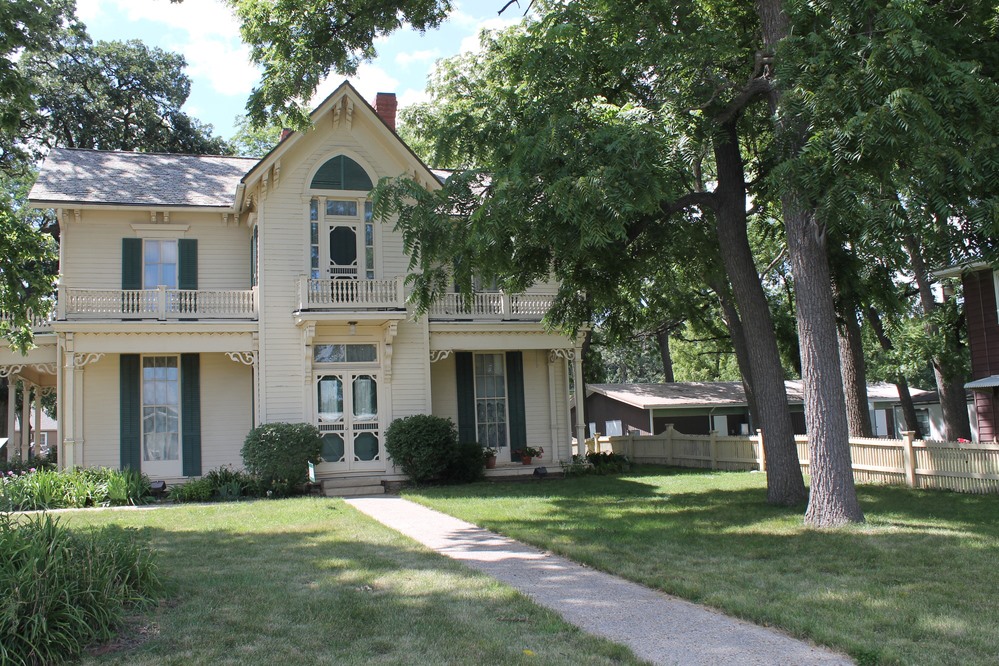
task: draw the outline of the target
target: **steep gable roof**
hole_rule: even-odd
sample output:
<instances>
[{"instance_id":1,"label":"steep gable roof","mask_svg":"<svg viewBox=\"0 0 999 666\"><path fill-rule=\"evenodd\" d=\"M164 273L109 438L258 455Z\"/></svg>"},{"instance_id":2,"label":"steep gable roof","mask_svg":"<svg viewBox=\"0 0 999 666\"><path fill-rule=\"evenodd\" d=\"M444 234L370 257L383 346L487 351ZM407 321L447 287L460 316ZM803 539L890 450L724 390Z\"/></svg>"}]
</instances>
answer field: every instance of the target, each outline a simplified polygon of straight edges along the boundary
<instances>
[{"instance_id":1,"label":"steep gable roof","mask_svg":"<svg viewBox=\"0 0 999 666\"><path fill-rule=\"evenodd\" d=\"M254 158L204 155L124 152L56 148L51 150L43 162L38 178L29 195L31 203L52 205L77 204L214 207L233 208L237 186L244 175L258 160Z\"/></svg>"}]
</instances>

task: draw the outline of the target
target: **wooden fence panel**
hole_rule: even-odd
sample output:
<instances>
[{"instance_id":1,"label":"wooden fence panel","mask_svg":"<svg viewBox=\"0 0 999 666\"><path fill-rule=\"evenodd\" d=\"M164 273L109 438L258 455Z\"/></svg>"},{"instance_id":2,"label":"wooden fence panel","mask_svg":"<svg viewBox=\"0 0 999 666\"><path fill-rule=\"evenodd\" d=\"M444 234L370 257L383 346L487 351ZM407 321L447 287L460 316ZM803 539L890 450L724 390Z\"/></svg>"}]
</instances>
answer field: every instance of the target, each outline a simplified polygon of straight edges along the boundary
<instances>
[{"instance_id":1,"label":"wooden fence panel","mask_svg":"<svg viewBox=\"0 0 999 666\"><path fill-rule=\"evenodd\" d=\"M913 440L910 432L902 440L851 438L850 442L855 481L859 484L907 485L919 488L947 489L966 493L999 493L999 444L924 441ZM641 436L604 437L586 442L591 450L622 453L636 463L663 464L681 467L730 470L764 470L765 464L760 435L739 437L711 435L691 435L680 433L669 427L661 435ZM802 471L807 474L809 468L807 436L795 436Z\"/></svg>"}]
</instances>

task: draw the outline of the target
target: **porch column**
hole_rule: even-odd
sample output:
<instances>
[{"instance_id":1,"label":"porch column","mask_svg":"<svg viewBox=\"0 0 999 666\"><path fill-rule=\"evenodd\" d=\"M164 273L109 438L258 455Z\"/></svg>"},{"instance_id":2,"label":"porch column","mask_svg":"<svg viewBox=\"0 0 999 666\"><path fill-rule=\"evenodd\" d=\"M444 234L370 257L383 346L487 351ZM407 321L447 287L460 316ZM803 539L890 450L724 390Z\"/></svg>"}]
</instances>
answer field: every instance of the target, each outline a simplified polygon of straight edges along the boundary
<instances>
[{"instance_id":1,"label":"porch column","mask_svg":"<svg viewBox=\"0 0 999 666\"><path fill-rule=\"evenodd\" d=\"M7 426L8 440L6 445L7 449L8 458L12 460L17 450L17 446L14 435L16 426L16 390L18 378L12 374L8 376L8 393Z\"/></svg>"},{"instance_id":2,"label":"porch column","mask_svg":"<svg viewBox=\"0 0 999 666\"><path fill-rule=\"evenodd\" d=\"M68 333L65 352L62 359L63 367L63 394L60 406L62 410L59 415L59 421L62 427L63 439L60 443L59 460L61 469L71 470L76 466L76 433L75 414L76 392L75 355L73 349L73 342Z\"/></svg>"},{"instance_id":3,"label":"porch column","mask_svg":"<svg viewBox=\"0 0 999 666\"><path fill-rule=\"evenodd\" d=\"M41 388L36 386L34 400L34 439L33 444L35 457L40 456L41 452Z\"/></svg>"},{"instance_id":4,"label":"porch column","mask_svg":"<svg viewBox=\"0 0 999 666\"><path fill-rule=\"evenodd\" d=\"M585 393L585 387L583 379L582 364L582 338L577 336L574 352L574 375L575 391L576 413L576 427L577 449L580 455L585 456L586 452L586 446L585 441L586 429L584 413Z\"/></svg>"},{"instance_id":5,"label":"porch column","mask_svg":"<svg viewBox=\"0 0 999 666\"><path fill-rule=\"evenodd\" d=\"M30 426L31 384L22 379L22 404L20 426L21 424L20 449L20 460L27 460L30 449Z\"/></svg>"}]
</instances>

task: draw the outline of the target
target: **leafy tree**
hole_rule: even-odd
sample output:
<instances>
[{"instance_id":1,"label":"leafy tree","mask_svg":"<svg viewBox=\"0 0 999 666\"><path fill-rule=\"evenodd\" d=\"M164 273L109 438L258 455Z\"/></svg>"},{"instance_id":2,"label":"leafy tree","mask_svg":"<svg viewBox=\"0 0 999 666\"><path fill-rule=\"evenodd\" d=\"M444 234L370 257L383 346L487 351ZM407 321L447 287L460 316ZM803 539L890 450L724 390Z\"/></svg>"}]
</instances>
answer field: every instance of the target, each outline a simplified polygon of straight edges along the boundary
<instances>
[{"instance_id":1,"label":"leafy tree","mask_svg":"<svg viewBox=\"0 0 999 666\"><path fill-rule=\"evenodd\" d=\"M282 123L271 124L264 126L254 126L247 115L240 115L235 118L235 131L229 142L233 154L252 157L262 157L277 145L281 138L283 127Z\"/></svg>"},{"instance_id":2,"label":"leafy tree","mask_svg":"<svg viewBox=\"0 0 999 666\"><path fill-rule=\"evenodd\" d=\"M21 68L31 76L36 90L33 99L43 118L33 133L35 139L48 146L110 150L134 150L204 154L226 154L231 150L222 138L212 136L212 127L180 111L190 92L190 79L182 72L187 63L181 55L150 47L137 40L92 43L85 35L72 40L55 56L47 52L28 52L22 59Z\"/></svg>"}]
</instances>

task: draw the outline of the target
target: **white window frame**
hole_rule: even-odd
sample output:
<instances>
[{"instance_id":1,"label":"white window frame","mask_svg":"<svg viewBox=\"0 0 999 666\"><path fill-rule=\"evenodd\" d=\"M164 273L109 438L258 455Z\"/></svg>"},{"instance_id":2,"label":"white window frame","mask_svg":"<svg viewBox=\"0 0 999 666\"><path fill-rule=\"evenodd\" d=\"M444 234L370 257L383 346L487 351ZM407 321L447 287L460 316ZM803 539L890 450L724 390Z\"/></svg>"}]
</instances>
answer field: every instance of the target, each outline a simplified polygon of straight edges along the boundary
<instances>
[{"instance_id":1,"label":"white window frame","mask_svg":"<svg viewBox=\"0 0 999 666\"><path fill-rule=\"evenodd\" d=\"M177 289L179 284L179 270L180 266L179 247L179 241L175 238L143 238L142 257L142 273L143 289L149 290L156 289L160 286L164 286L169 289ZM174 284L166 284L162 281L156 284L148 284L146 280L146 271L147 263L146 259L147 245L150 243L156 243L160 245L160 257L162 257L162 248L164 243L171 243L174 248L174 252L175 260L172 265L174 266ZM167 262L160 261L155 265L159 266L168 265ZM159 269L159 277L162 278L162 269Z\"/></svg>"},{"instance_id":2,"label":"white window frame","mask_svg":"<svg viewBox=\"0 0 999 666\"><path fill-rule=\"evenodd\" d=\"M473 352L473 389L475 405L476 438L479 439L479 429L478 406L480 400L486 400L495 399L495 397L484 397L480 398L478 388L478 363L480 358L486 356L495 356L499 358L503 373L502 377L504 389L504 422L506 434L505 442L499 444L498 449L510 448L510 438L511 432L509 410L510 402L508 378L508 372L505 352ZM483 446L492 446L486 442L479 442Z\"/></svg>"},{"instance_id":3,"label":"white window frame","mask_svg":"<svg viewBox=\"0 0 999 666\"><path fill-rule=\"evenodd\" d=\"M329 235L332 228L338 226L347 226L352 228L355 234L356 274L350 277L354 279L375 279L381 272L378 266L378 227L370 216L372 201L366 196L358 196L356 191L345 191L342 195L335 191L325 191L323 195L311 195L306 209L308 249L307 253L308 275L314 279L330 279L329 271L330 267ZM353 202L357 204L357 215L328 215L327 211L327 201L338 201ZM318 249L318 268L314 270L311 263L313 247ZM312 224L317 226L317 243L312 242ZM312 207L314 201L316 206L316 220L312 220ZM371 232L371 244L367 245L369 227ZM371 248L371 262L368 261L367 248ZM312 271L318 271L318 278Z\"/></svg>"},{"instance_id":4,"label":"white window frame","mask_svg":"<svg viewBox=\"0 0 999 666\"><path fill-rule=\"evenodd\" d=\"M183 465L183 420L181 390L181 360L179 354L147 354L140 356L139 398L140 410L140 464L144 472L157 476L166 475L182 475ZM145 391L145 359L172 358L176 359L177 377L177 413L178 457L176 461L147 461L145 454L145 410L147 406ZM165 469L165 475L155 468L168 466L175 469ZM152 407L165 406L170 406L164 402L163 406L159 404L147 405Z\"/></svg>"}]
</instances>

